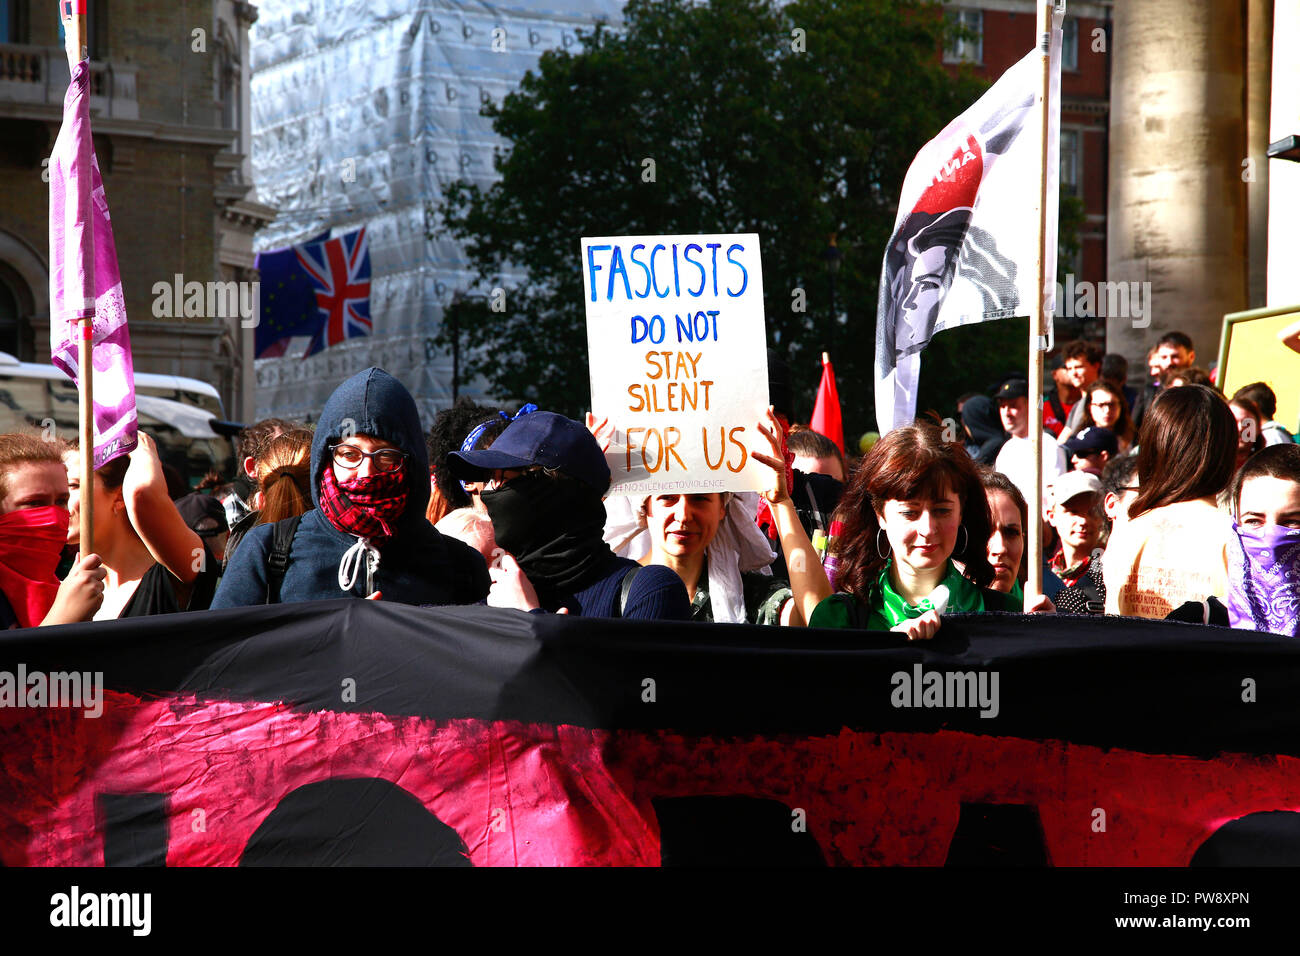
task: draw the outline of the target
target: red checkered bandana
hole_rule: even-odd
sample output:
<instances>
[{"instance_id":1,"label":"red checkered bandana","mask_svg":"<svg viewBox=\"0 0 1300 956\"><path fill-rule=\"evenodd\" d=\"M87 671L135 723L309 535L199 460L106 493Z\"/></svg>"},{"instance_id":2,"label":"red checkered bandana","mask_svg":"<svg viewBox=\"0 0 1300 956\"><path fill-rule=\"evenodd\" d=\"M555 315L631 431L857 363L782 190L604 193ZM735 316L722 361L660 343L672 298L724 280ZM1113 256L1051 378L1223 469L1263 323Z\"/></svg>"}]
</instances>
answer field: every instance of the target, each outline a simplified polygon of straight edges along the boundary
<instances>
[{"instance_id":1,"label":"red checkered bandana","mask_svg":"<svg viewBox=\"0 0 1300 956\"><path fill-rule=\"evenodd\" d=\"M320 508L332 525L342 532L370 540L373 545L379 546L394 535L393 524L406 508L407 495L404 465L393 471L337 482L332 465L327 465L323 473L320 497Z\"/></svg>"}]
</instances>

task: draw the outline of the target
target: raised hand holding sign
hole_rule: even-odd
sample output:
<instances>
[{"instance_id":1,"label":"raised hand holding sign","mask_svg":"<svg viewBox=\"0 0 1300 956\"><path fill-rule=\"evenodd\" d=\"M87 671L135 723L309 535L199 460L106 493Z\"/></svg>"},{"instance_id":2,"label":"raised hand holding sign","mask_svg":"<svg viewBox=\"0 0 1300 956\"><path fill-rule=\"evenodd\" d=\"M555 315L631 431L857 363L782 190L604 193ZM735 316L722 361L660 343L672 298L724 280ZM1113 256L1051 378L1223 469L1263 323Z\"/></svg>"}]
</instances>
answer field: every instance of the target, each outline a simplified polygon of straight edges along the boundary
<instances>
[{"instance_id":1,"label":"raised hand holding sign","mask_svg":"<svg viewBox=\"0 0 1300 956\"><path fill-rule=\"evenodd\" d=\"M610 495L646 494L661 491L759 491L768 485L764 466L751 459L748 448L760 439L754 425L768 407L766 341L758 236L747 234L582 239L582 252L594 421L605 419L617 426L605 451L612 475Z\"/></svg>"}]
</instances>

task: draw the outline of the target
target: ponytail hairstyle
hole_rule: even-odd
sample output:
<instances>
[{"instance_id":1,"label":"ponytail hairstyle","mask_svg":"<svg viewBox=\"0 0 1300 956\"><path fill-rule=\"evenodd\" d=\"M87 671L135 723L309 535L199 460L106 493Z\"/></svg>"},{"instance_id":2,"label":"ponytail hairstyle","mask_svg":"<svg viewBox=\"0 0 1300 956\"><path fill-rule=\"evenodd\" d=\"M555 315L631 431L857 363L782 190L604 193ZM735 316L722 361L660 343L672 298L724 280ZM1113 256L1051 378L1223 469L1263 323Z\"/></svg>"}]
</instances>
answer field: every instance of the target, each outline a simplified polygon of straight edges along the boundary
<instances>
[{"instance_id":1,"label":"ponytail hairstyle","mask_svg":"<svg viewBox=\"0 0 1300 956\"><path fill-rule=\"evenodd\" d=\"M256 478L264 499L256 524L273 523L282 519L301 515L312 508L309 479L312 432L306 429L295 428L271 440L263 449L256 462Z\"/></svg>"}]
</instances>

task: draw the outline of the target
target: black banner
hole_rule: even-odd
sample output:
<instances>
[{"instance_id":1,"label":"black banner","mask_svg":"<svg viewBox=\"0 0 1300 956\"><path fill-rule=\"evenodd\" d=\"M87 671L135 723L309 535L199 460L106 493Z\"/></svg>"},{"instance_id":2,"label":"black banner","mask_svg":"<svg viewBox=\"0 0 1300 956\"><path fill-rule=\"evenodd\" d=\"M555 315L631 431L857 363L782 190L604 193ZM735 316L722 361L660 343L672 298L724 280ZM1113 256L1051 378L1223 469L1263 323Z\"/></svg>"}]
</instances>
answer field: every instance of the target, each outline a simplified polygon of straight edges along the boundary
<instances>
[{"instance_id":1,"label":"black banner","mask_svg":"<svg viewBox=\"0 0 1300 956\"><path fill-rule=\"evenodd\" d=\"M907 645L884 633L598 620L474 608L426 609L347 599L14 632L0 637L0 861L5 865L165 865L396 864L419 865L1169 865L1300 862L1299 644L1280 637L1168 622L1009 615L948 616L936 641Z\"/></svg>"}]
</instances>

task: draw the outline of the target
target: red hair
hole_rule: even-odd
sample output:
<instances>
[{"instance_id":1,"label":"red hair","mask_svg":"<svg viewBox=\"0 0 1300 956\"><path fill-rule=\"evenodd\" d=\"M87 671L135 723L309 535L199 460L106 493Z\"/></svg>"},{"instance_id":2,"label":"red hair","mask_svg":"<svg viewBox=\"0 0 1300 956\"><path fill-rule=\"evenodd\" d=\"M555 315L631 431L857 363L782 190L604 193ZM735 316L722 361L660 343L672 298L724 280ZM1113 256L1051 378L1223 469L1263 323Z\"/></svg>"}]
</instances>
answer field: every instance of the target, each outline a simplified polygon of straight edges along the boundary
<instances>
[{"instance_id":1,"label":"red hair","mask_svg":"<svg viewBox=\"0 0 1300 956\"><path fill-rule=\"evenodd\" d=\"M838 560L837 587L864 601L886 564L888 556L882 557L877 543L881 526L877 515L887 501L919 499L937 500L950 491L960 502L961 526L967 530L962 548L950 556L965 564L966 575L982 588L993 580L993 571L986 554L991 531L991 518L984 487L971 457L959 443L945 441L938 425L922 420L914 424L894 429L876 443L852 476L835 515L843 527L831 547Z\"/></svg>"}]
</instances>

